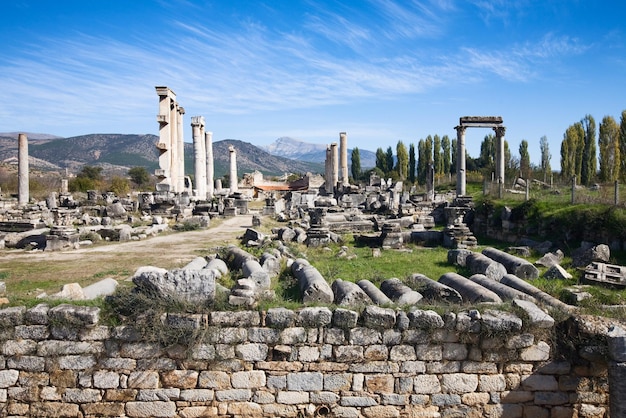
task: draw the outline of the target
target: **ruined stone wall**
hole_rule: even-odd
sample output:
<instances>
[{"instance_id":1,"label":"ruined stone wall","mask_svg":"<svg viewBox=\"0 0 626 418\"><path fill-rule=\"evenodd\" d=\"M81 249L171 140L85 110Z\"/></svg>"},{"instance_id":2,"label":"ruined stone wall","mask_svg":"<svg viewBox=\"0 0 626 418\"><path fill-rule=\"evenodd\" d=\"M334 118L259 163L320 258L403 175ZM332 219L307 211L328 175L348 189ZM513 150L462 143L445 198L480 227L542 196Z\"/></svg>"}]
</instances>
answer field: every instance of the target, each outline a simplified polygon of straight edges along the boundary
<instances>
[{"instance_id":1,"label":"ruined stone wall","mask_svg":"<svg viewBox=\"0 0 626 418\"><path fill-rule=\"evenodd\" d=\"M0 416L51 416L86 417L93 416L150 417L248 416L289 417L314 416L358 417L605 417L608 413L608 387L605 364L597 356L588 361L566 357L554 347L554 330L531 326L515 314L487 310L440 314L430 311L405 312L371 306L360 313L346 309L306 308L296 311L280 308L266 311L215 312L195 315L164 314L160 333L170 335L168 344L153 342L138 327L101 325L98 308L63 305L51 308L41 304L34 308L9 308L0 310Z\"/></svg>"}]
</instances>

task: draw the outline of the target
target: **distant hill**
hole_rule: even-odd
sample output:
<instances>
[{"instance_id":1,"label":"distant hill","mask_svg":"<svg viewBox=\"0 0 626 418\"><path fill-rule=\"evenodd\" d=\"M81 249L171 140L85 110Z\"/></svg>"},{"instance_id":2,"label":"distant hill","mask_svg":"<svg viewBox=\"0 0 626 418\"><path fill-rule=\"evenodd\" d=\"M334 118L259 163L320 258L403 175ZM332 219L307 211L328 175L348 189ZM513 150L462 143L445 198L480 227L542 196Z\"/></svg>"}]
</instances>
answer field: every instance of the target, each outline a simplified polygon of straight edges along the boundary
<instances>
[{"instance_id":1,"label":"distant hill","mask_svg":"<svg viewBox=\"0 0 626 418\"><path fill-rule=\"evenodd\" d=\"M72 172L77 172L85 165L101 166L108 172L124 172L135 166L144 166L152 173L158 166L158 151L155 145L158 141L157 135L107 134L92 134L66 138L41 135L40 139L29 137L29 155L32 166L46 170L62 170L67 168ZM321 173L324 165L303 161L298 161L273 155L247 142L230 139L214 142L213 147L215 166L215 176L220 177L228 172L229 162L229 145L233 145L237 151L238 175L256 170L270 176L277 176L287 173L304 173L308 172ZM0 161L15 163L17 155L17 134L14 138L11 133L4 134L0 133ZM185 142L185 166L187 174L193 174L193 144Z\"/></svg>"},{"instance_id":2,"label":"distant hill","mask_svg":"<svg viewBox=\"0 0 626 418\"><path fill-rule=\"evenodd\" d=\"M289 137L280 137L271 144L264 147L266 151L273 155L303 161L315 162L323 165L326 157L326 149L327 145L323 144L316 144L308 143ZM366 169L375 167L376 158L375 153L370 151L359 148L359 153L361 161L361 165L362 169ZM348 148L348 164L351 165L351 160L352 148Z\"/></svg>"}]
</instances>

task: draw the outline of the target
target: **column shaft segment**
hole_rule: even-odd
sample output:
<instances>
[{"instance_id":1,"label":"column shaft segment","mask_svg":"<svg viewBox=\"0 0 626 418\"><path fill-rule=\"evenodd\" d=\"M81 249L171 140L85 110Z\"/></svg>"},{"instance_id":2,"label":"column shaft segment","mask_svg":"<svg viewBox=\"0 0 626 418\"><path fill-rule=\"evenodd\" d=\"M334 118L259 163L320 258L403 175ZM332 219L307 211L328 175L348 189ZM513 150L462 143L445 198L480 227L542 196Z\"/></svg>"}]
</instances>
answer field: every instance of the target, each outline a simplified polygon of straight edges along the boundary
<instances>
[{"instance_id":1,"label":"column shaft segment","mask_svg":"<svg viewBox=\"0 0 626 418\"><path fill-rule=\"evenodd\" d=\"M347 136L346 132L342 132L338 135L340 135L340 170L341 182L342 186L349 186L348 161L348 145Z\"/></svg>"},{"instance_id":2,"label":"column shaft segment","mask_svg":"<svg viewBox=\"0 0 626 418\"><path fill-rule=\"evenodd\" d=\"M214 162L213 155L212 136L212 132L205 132L205 140L206 162L206 185L207 199L212 199L214 195Z\"/></svg>"},{"instance_id":3,"label":"column shaft segment","mask_svg":"<svg viewBox=\"0 0 626 418\"><path fill-rule=\"evenodd\" d=\"M194 152L194 183L197 199L205 200L207 195L206 190L206 157L204 131L205 124L204 117L200 116L196 116L191 118L192 133Z\"/></svg>"},{"instance_id":4,"label":"column shaft segment","mask_svg":"<svg viewBox=\"0 0 626 418\"><path fill-rule=\"evenodd\" d=\"M466 193L466 171L465 148L465 127L461 126L454 127L457 131L457 142L456 163L457 175L456 190L457 196L464 196Z\"/></svg>"},{"instance_id":5,"label":"column shaft segment","mask_svg":"<svg viewBox=\"0 0 626 418\"><path fill-rule=\"evenodd\" d=\"M230 194L238 192L237 164L236 161L236 151L233 145L229 146L230 168L229 175L230 179Z\"/></svg>"},{"instance_id":6,"label":"column shaft segment","mask_svg":"<svg viewBox=\"0 0 626 418\"><path fill-rule=\"evenodd\" d=\"M29 200L29 172L28 149L28 144L27 135L21 132L18 136L18 204L22 206L27 204Z\"/></svg>"}]
</instances>

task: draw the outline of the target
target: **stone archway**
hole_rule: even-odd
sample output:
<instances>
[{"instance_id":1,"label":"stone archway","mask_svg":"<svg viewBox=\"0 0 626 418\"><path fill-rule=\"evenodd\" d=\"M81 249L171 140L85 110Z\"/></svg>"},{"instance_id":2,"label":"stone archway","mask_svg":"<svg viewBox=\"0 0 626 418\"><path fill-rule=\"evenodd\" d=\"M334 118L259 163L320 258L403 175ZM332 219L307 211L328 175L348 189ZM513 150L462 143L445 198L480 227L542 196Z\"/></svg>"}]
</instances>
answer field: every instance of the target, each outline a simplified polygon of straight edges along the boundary
<instances>
[{"instance_id":1,"label":"stone archway","mask_svg":"<svg viewBox=\"0 0 626 418\"><path fill-rule=\"evenodd\" d=\"M466 163L465 140L465 131L467 127L491 128L495 131L496 137L496 177L499 185L503 185L505 180L504 141L504 137L506 128L503 125L502 117L498 116L465 116L460 118L459 125L455 127L457 134L456 166L457 172L456 193L458 197L466 195Z\"/></svg>"}]
</instances>

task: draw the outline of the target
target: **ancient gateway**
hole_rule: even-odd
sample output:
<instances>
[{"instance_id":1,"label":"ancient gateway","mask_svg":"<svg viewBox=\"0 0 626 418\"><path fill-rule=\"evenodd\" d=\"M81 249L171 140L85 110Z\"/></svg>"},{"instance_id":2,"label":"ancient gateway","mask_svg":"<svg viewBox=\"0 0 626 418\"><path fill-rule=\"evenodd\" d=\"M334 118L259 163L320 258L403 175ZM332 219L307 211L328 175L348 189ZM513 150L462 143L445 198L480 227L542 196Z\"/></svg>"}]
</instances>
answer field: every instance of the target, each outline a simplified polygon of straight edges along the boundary
<instances>
[{"instance_id":1,"label":"ancient gateway","mask_svg":"<svg viewBox=\"0 0 626 418\"><path fill-rule=\"evenodd\" d=\"M491 128L495 131L496 137L496 179L499 185L503 185L505 180L504 143L505 128L503 124L502 116L465 116L460 118L459 125L455 127L457 134L457 152L456 156L457 164L457 175L456 192L457 196L464 196L466 193L466 170L465 131L468 127Z\"/></svg>"}]
</instances>

